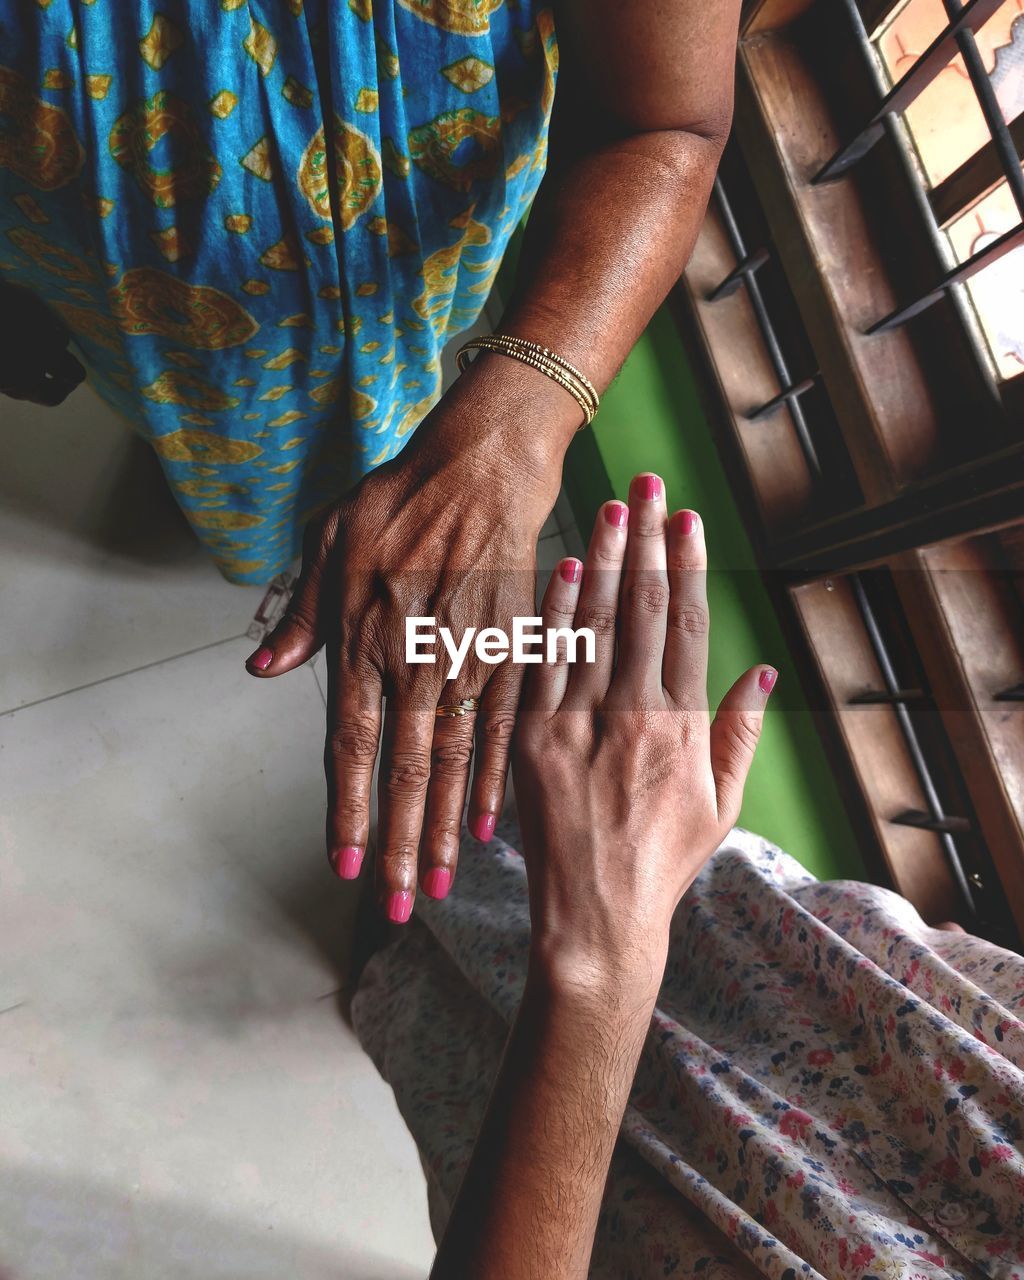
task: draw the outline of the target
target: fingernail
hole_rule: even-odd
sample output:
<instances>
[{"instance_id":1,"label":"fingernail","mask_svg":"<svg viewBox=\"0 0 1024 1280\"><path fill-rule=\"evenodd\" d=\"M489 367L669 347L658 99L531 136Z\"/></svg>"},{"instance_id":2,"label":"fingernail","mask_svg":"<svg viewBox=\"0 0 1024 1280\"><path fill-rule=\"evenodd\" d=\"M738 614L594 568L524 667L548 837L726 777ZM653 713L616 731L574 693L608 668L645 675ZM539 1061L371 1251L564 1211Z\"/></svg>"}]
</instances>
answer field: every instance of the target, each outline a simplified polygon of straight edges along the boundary
<instances>
[{"instance_id":1,"label":"fingernail","mask_svg":"<svg viewBox=\"0 0 1024 1280\"><path fill-rule=\"evenodd\" d=\"M628 508L625 503L615 502L605 506L604 511L604 515L607 522L614 527L620 528L625 527L628 521Z\"/></svg>"},{"instance_id":2,"label":"fingernail","mask_svg":"<svg viewBox=\"0 0 1024 1280\"><path fill-rule=\"evenodd\" d=\"M689 510L684 510L679 514L678 521L681 532L685 535L691 535L697 530L699 523L699 517L696 512Z\"/></svg>"},{"instance_id":3,"label":"fingernail","mask_svg":"<svg viewBox=\"0 0 1024 1280\"><path fill-rule=\"evenodd\" d=\"M262 671L268 668L273 659L273 652L264 645L257 650L247 659L246 664Z\"/></svg>"},{"instance_id":4,"label":"fingernail","mask_svg":"<svg viewBox=\"0 0 1024 1280\"><path fill-rule=\"evenodd\" d=\"M423 890L429 897L440 900L445 898L450 890L451 874L447 868L441 867L434 867L429 870L424 877L422 884Z\"/></svg>"},{"instance_id":5,"label":"fingernail","mask_svg":"<svg viewBox=\"0 0 1024 1280\"><path fill-rule=\"evenodd\" d=\"M486 843L492 838L495 827L495 816L491 814L480 814L472 823L470 827L471 832L477 840Z\"/></svg>"},{"instance_id":6,"label":"fingernail","mask_svg":"<svg viewBox=\"0 0 1024 1280\"><path fill-rule=\"evenodd\" d=\"M642 500L653 501L659 499L662 493L662 483L660 477L648 473L638 477L636 481L636 493Z\"/></svg>"},{"instance_id":7,"label":"fingernail","mask_svg":"<svg viewBox=\"0 0 1024 1280\"><path fill-rule=\"evenodd\" d=\"M582 571L582 564L578 559L569 558L562 561L559 567L560 575L564 581L571 584L575 584L579 582Z\"/></svg>"},{"instance_id":8,"label":"fingernail","mask_svg":"<svg viewBox=\"0 0 1024 1280\"><path fill-rule=\"evenodd\" d=\"M352 880L358 877L361 868L363 857L363 848L355 846L344 846L333 851L331 855L331 861L338 876L346 880Z\"/></svg>"},{"instance_id":9,"label":"fingernail","mask_svg":"<svg viewBox=\"0 0 1024 1280\"><path fill-rule=\"evenodd\" d=\"M779 673L774 669L770 668L766 668L761 674L758 681L759 687L765 695L770 694L776 682Z\"/></svg>"},{"instance_id":10,"label":"fingernail","mask_svg":"<svg viewBox=\"0 0 1024 1280\"><path fill-rule=\"evenodd\" d=\"M407 922L410 916L412 908L412 893L408 891L396 891L391 894L387 900L386 909L387 918L394 923L401 924Z\"/></svg>"}]
</instances>

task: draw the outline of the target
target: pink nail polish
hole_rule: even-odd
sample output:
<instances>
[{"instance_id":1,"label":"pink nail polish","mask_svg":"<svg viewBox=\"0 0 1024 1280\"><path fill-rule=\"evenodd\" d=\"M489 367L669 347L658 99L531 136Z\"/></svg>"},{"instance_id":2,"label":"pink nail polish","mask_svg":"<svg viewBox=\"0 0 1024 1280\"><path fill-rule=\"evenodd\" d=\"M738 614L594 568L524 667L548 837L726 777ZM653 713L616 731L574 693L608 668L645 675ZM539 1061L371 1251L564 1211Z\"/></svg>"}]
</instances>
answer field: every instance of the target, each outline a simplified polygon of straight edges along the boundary
<instances>
[{"instance_id":1,"label":"pink nail polish","mask_svg":"<svg viewBox=\"0 0 1024 1280\"><path fill-rule=\"evenodd\" d=\"M778 672L770 667L761 672L758 683L761 690L766 695L770 694L776 682L778 676Z\"/></svg>"},{"instance_id":2,"label":"pink nail polish","mask_svg":"<svg viewBox=\"0 0 1024 1280\"><path fill-rule=\"evenodd\" d=\"M451 872L445 867L434 867L429 870L424 877L422 883L423 891L431 898L440 900L445 898L449 891L451 880Z\"/></svg>"},{"instance_id":3,"label":"pink nail polish","mask_svg":"<svg viewBox=\"0 0 1024 1280\"><path fill-rule=\"evenodd\" d=\"M580 561L575 559L570 558L562 561L559 567L560 575L564 581L571 584L575 584L579 582L582 571L582 565Z\"/></svg>"},{"instance_id":4,"label":"pink nail polish","mask_svg":"<svg viewBox=\"0 0 1024 1280\"><path fill-rule=\"evenodd\" d=\"M476 839L485 843L491 840L495 827L495 816L491 814L480 814L472 823L470 827L471 832Z\"/></svg>"},{"instance_id":5,"label":"pink nail polish","mask_svg":"<svg viewBox=\"0 0 1024 1280\"><path fill-rule=\"evenodd\" d=\"M662 493L662 483L660 477L652 474L645 474L638 477L636 483L636 493L642 500L653 501L659 499Z\"/></svg>"},{"instance_id":6,"label":"pink nail polish","mask_svg":"<svg viewBox=\"0 0 1024 1280\"><path fill-rule=\"evenodd\" d=\"M262 646L247 659L246 665L253 667L261 671L266 670L273 660L273 652L267 646Z\"/></svg>"},{"instance_id":7,"label":"pink nail polish","mask_svg":"<svg viewBox=\"0 0 1024 1280\"><path fill-rule=\"evenodd\" d=\"M614 502L605 506L604 511L605 518L608 523L614 527L621 528L626 526L628 521L628 508L624 503L618 502Z\"/></svg>"},{"instance_id":8,"label":"pink nail polish","mask_svg":"<svg viewBox=\"0 0 1024 1280\"><path fill-rule=\"evenodd\" d=\"M386 909L387 918L394 923L401 924L407 922L411 914L412 906L412 893L408 891L396 891L391 894L387 900Z\"/></svg>"},{"instance_id":9,"label":"pink nail polish","mask_svg":"<svg viewBox=\"0 0 1024 1280\"><path fill-rule=\"evenodd\" d=\"M684 535L691 535L696 532L699 524L699 518L696 512L689 510L684 510L679 517L679 523L681 531Z\"/></svg>"},{"instance_id":10,"label":"pink nail polish","mask_svg":"<svg viewBox=\"0 0 1024 1280\"><path fill-rule=\"evenodd\" d=\"M331 855L331 861L338 876L346 880L353 880L357 878L361 868L363 857L363 849L356 846L345 846L334 850Z\"/></svg>"}]
</instances>

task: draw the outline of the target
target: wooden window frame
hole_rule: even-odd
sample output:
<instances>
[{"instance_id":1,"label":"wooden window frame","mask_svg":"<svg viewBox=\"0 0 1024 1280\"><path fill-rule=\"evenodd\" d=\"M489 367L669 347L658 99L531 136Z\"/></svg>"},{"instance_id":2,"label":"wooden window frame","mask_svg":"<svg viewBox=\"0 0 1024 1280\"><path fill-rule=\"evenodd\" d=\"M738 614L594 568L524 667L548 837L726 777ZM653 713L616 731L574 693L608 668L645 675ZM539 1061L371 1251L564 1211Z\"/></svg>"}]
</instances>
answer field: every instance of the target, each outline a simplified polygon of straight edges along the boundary
<instances>
[{"instance_id":1,"label":"wooden window frame","mask_svg":"<svg viewBox=\"0 0 1024 1280\"><path fill-rule=\"evenodd\" d=\"M698 352L703 395L760 563L803 671L805 685L856 831L867 843L869 868L909 898L930 922L954 918L977 929L946 833L894 822L896 810L934 812L901 730L899 700L864 701L865 689L885 698L886 676L852 599L861 573L883 565L890 573L930 689L961 776L980 841L998 877L1011 923L997 940L1024 937L1024 705L999 698L1024 678L1024 643L994 563L992 533L1024 522L1024 373L998 385L977 342L964 340L972 325L959 287L946 288L926 319L885 329L877 324L949 271L928 216L952 217L956 192L980 192L998 176L986 147L929 194L920 184L900 121L884 114L873 158L824 183L816 178L877 108L884 89L860 47L840 47L842 24L861 19L870 32L896 7L892 0L851 0L826 8L822 0L755 0L744 7L738 58L734 138L763 213L771 245L749 244L738 257L722 200L714 199L675 299L681 324ZM860 494L829 505L800 441L799 398L815 380L825 388ZM818 367L810 371L781 367L759 324L751 283L769 252L781 267ZM816 72L821 32L832 33L831 81L842 71L842 102ZM967 0L960 17L977 25L995 10L995 0ZM1024 136L1023 117L1009 127L1018 151ZM886 232L879 236L878 201L886 201ZM987 619L983 635L970 622L974 615Z\"/></svg>"}]
</instances>

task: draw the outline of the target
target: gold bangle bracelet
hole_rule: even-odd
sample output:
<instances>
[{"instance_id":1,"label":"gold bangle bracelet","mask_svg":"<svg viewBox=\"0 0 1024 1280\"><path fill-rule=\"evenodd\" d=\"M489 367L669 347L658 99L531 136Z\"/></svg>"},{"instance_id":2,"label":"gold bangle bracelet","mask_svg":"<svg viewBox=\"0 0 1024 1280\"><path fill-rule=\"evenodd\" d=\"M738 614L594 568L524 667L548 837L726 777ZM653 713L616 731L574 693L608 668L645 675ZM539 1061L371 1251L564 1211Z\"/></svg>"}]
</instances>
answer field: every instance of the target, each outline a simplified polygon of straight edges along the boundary
<instances>
[{"instance_id":1,"label":"gold bangle bracelet","mask_svg":"<svg viewBox=\"0 0 1024 1280\"><path fill-rule=\"evenodd\" d=\"M515 335L497 334L493 335L484 335L481 340L488 348L495 348L499 345L512 345L555 363L568 375L578 382L596 411L599 404L598 394L592 384L581 371L560 355L548 348Z\"/></svg>"},{"instance_id":2,"label":"gold bangle bracelet","mask_svg":"<svg viewBox=\"0 0 1024 1280\"><path fill-rule=\"evenodd\" d=\"M559 373L577 388L574 394L586 413L589 405L590 419L596 413L599 403L597 392L585 375L561 356L540 345L509 335L488 335L478 340L478 345L483 349L512 355L518 352L539 362L547 368L554 365Z\"/></svg>"},{"instance_id":3,"label":"gold bangle bracelet","mask_svg":"<svg viewBox=\"0 0 1024 1280\"><path fill-rule=\"evenodd\" d=\"M582 372L556 353L545 347L513 335L495 334L483 336L465 344L462 350L474 347L511 355L539 368L564 385L563 378L574 387L571 392L580 404L587 422L591 421L599 406L599 400L596 390ZM460 360L460 369L465 367L465 363Z\"/></svg>"},{"instance_id":4,"label":"gold bangle bracelet","mask_svg":"<svg viewBox=\"0 0 1024 1280\"><path fill-rule=\"evenodd\" d=\"M468 367L470 350L477 349L503 354L519 360L543 373L561 386L577 401L585 417L580 429L592 422L599 406L599 399L596 389L583 373L562 357L540 345L512 335L491 334L466 342L455 355L458 368L461 373Z\"/></svg>"}]
</instances>

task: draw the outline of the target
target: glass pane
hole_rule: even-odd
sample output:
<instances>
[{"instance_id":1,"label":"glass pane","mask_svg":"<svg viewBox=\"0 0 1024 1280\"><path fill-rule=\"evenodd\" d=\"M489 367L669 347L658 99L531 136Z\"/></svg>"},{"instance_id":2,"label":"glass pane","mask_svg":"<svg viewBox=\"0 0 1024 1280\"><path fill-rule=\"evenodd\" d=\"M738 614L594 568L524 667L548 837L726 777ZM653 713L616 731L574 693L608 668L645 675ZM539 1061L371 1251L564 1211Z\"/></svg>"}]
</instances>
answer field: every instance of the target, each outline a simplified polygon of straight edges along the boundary
<instances>
[{"instance_id":1,"label":"glass pane","mask_svg":"<svg viewBox=\"0 0 1024 1280\"><path fill-rule=\"evenodd\" d=\"M970 280L967 289L998 373L1002 379L1024 372L1024 245L1005 255ZM962 262L1020 223L1020 215L1005 180L987 196L949 225L947 233L957 261Z\"/></svg>"},{"instance_id":2,"label":"glass pane","mask_svg":"<svg viewBox=\"0 0 1024 1280\"><path fill-rule=\"evenodd\" d=\"M904 115L929 184L935 187L989 140L989 132L961 55L957 54L907 109ZM1005 120L1010 123L1024 108L1024 0L1007 0L974 36ZM948 23L943 0L908 0L878 37L876 45L884 67L893 83L902 78Z\"/></svg>"}]
</instances>

